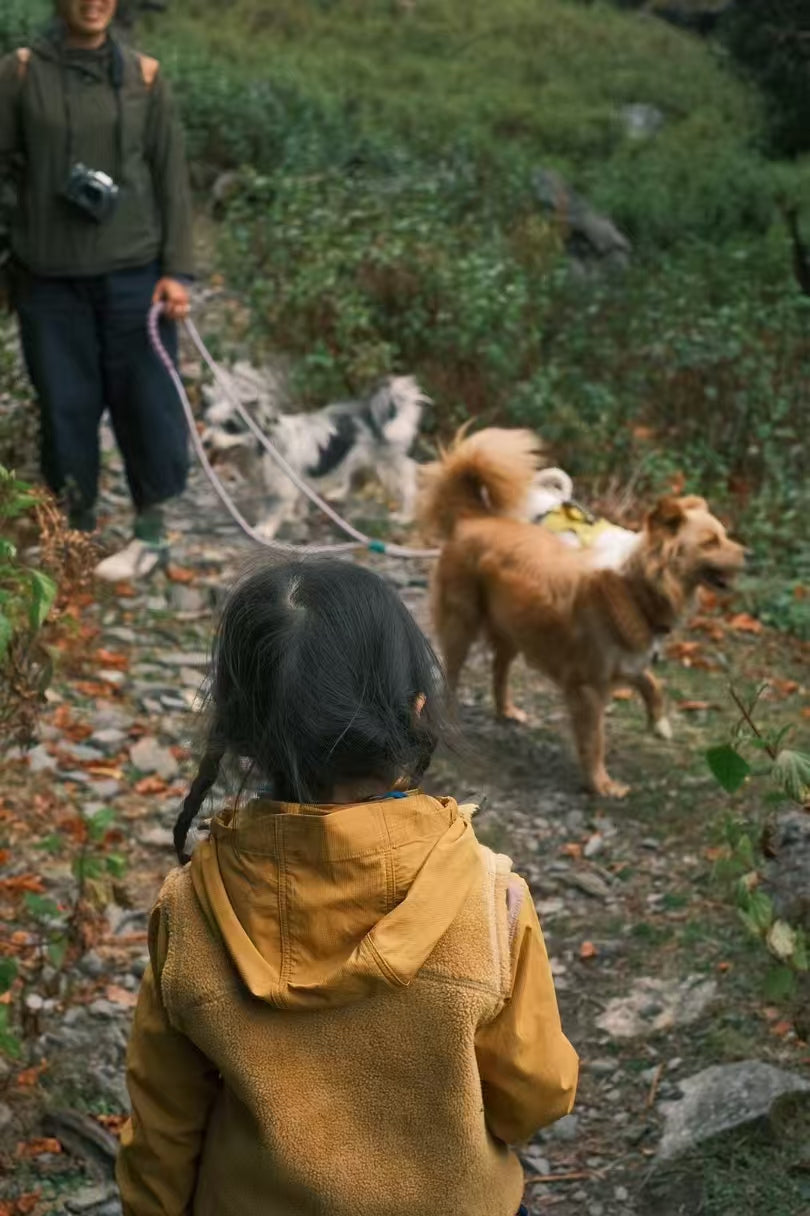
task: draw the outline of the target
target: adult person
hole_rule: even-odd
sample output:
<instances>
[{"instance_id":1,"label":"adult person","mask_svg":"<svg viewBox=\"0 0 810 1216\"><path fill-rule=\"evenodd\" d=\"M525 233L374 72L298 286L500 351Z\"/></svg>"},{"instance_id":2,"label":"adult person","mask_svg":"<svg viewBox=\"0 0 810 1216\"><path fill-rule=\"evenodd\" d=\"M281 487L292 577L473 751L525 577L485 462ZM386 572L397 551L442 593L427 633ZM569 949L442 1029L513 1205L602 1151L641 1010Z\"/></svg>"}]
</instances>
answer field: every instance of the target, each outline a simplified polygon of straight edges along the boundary
<instances>
[{"instance_id":1,"label":"adult person","mask_svg":"<svg viewBox=\"0 0 810 1216\"><path fill-rule=\"evenodd\" d=\"M71 528L94 531L100 459L98 426L108 408L135 508L134 538L125 549L102 562L96 573L112 581L150 574L166 552L162 504L184 491L188 466L186 423L168 376L149 345L145 321L152 301L165 302L164 343L176 355L175 321L189 314L188 281L192 273L191 200L181 131L160 64L118 43L110 32L118 0L55 0L55 21L44 37L0 61L0 168L16 182L16 199L10 230L12 301L18 317L25 362L38 399L41 424L40 458L44 480L65 506Z\"/></svg>"}]
</instances>

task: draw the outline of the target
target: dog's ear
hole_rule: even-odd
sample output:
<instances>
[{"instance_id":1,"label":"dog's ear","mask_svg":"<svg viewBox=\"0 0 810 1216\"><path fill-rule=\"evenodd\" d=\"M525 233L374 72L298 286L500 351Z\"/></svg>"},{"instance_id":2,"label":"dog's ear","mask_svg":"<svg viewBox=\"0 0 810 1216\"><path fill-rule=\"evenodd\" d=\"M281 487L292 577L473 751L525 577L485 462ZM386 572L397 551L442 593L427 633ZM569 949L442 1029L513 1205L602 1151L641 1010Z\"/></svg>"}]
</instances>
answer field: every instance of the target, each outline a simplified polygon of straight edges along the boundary
<instances>
[{"instance_id":1,"label":"dog's ear","mask_svg":"<svg viewBox=\"0 0 810 1216\"><path fill-rule=\"evenodd\" d=\"M650 532L659 531L675 535L685 518L683 500L671 496L662 498L648 514L646 518L646 526Z\"/></svg>"},{"instance_id":2,"label":"dog's ear","mask_svg":"<svg viewBox=\"0 0 810 1216\"><path fill-rule=\"evenodd\" d=\"M707 500L701 496L695 495L689 495L680 498L679 501L682 511L695 510L709 511Z\"/></svg>"}]
</instances>

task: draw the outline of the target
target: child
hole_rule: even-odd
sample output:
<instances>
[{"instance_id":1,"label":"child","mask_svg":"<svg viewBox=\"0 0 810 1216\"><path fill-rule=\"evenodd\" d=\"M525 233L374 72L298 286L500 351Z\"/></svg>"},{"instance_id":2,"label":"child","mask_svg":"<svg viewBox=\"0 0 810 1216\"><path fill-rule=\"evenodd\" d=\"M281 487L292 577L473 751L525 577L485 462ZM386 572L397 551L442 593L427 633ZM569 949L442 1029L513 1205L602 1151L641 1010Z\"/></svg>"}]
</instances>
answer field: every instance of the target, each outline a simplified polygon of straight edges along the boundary
<instances>
[{"instance_id":1,"label":"child","mask_svg":"<svg viewBox=\"0 0 810 1216\"><path fill-rule=\"evenodd\" d=\"M546 951L530 894L507 860L482 847L453 798L432 798L410 787L422 777L443 732L443 685L435 655L404 606L382 578L349 562L294 562L255 571L238 584L226 604L215 642L210 730L205 755L174 830L178 856L185 862L187 833L226 758L241 775L240 807L220 813L190 861L167 877L150 922L150 966L144 976L128 1055L128 1079L133 1115L123 1134L117 1176L127 1216L516 1216L524 1187L519 1160L509 1147L571 1110L577 1077L577 1056L562 1033Z\"/></svg>"}]
</instances>

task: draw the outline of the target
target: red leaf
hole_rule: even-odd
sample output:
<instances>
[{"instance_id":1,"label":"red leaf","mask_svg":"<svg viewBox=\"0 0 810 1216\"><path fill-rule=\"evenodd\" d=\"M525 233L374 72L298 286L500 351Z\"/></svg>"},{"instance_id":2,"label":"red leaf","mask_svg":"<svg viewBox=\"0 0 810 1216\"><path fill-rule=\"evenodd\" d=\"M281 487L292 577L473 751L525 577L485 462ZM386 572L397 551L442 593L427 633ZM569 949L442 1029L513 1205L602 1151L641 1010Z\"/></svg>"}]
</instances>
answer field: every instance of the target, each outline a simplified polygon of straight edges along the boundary
<instances>
[{"instance_id":1,"label":"red leaf","mask_svg":"<svg viewBox=\"0 0 810 1216\"><path fill-rule=\"evenodd\" d=\"M197 576L194 570L185 568L170 564L166 571L168 579L173 582L183 584L189 584L195 581Z\"/></svg>"},{"instance_id":2,"label":"red leaf","mask_svg":"<svg viewBox=\"0 0 810 1216\"><path fill-rule=\"evenodd\" d=\"M4 879L0 881L0 890L10 893L15 893L28 892L38 894L44 892L44 887L41 878L32 874L27 874Z\"/></svg>"},{"instance_id":3,"label":"red leaf","mask_svg":"<svg viewBox=\"0 0 810 1216\"><path fill-rule=\"evenodd\" d=\"M712 704L706 701L698 700L685 700L677 704L678 711L684 712L703 711L715 708Z\"/></svg>"},{"instance_id":4,"label":"red leaf","mask_svg":"<svg viewBox=\"0 0 810 1216\"><path fill-rule=\"evenodd\" d=\"M167 782L156 776L146 776L137 782L134 787L135 792L140 795L164 794L168 788Z\"/></svg>"},{"instance_id":5,"label":"red leaf","mask_svg":"<svg viewBox=\"0 0 810 1216\"><path fill-rule=\"evenodd\" d=\"M582 960L588 960L598 956L598 950L592 941L587 940L582 942L579 953Z\"/></svg>"},{"instance_id":6,"label":"red leaf","mask_svg":"<svg viewBox=\"0 0 810 1216\"><path fill-rule=\"evenodd\" d=\"M761 634L764 629L763 623L747 613L738 613L729 620L729 627L735 631L754 634Z\"/></svg>"},{"instance_id":7,"label":"red leaf","mask_svg":"<svg viewBox=\"0 0 810 1216\"><path fill-rule=\"evenodd\" d=\"M58 1154L63 1151L61 1143L56 1138L39 1138L24 1142L19 1142L15 1154L18 1159L29 1159L44 1154Z\"/></svg>"},{"instance_id":8,"label":"red leaf","mask_svg":"<svg viewBox=\"0 0 810 1216\"><path fill-rule=\"evenodd\" d=\"M129 666L129 657L122 653L109 651L105 649L99 649L95 654L95 659L100 667L125 671Z\"/></svg>"},{"instance_id":9,"label":"red leaf","mask_svg":"<svg viewBox=\"0 0 810 1216\"><path fill-rule=\"evenodd\" d=\"M130 1008L134 1008L137 1003L137 994L128 990L115 985L109 985L105 991L106 998L114 1003Z\"/></svg>"}]
</instances>

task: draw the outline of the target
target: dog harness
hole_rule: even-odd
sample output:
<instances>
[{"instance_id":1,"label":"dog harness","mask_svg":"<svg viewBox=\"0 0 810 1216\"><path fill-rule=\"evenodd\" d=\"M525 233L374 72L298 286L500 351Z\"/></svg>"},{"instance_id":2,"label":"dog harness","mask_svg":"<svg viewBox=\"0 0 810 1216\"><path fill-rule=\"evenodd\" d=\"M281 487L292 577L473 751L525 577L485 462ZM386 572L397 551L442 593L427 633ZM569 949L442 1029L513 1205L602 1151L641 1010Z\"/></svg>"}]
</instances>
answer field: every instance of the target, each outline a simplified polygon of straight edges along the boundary
<instances>
[{"instance_id":1,"label":"dog harness","mask_svg":"<svg viewBox=\"0 0 810 1216\"><path fill-rule=\"evenodd\" d=\"M609 521L596 517L575 501L569 501L554 507L537 521L541 526L565 539L570 535L576 542L579 547L589 548L599 535L614 528Z\"/></svg>"}]
</instances>

